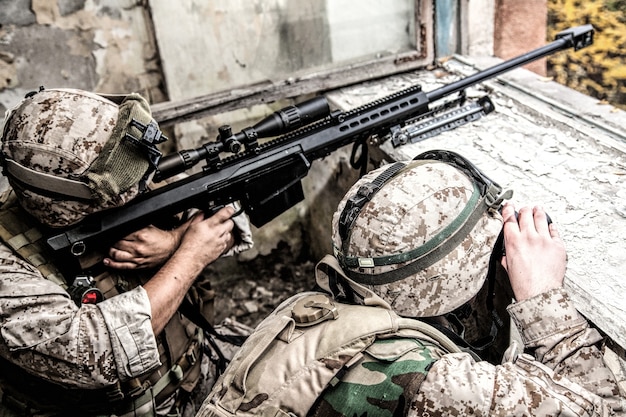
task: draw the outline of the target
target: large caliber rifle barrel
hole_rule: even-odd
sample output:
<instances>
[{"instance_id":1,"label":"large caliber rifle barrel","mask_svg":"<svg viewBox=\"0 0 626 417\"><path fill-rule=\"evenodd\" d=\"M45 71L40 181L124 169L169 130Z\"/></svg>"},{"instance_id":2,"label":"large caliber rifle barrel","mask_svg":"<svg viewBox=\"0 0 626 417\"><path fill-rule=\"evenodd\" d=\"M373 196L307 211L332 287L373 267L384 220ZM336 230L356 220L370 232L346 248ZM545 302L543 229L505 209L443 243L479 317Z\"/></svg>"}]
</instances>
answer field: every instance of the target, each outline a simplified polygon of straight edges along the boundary
<instances>
[{"instance_id":1,"label":"large caliber rifle barrel","mask_svg":"<svg viewBox=\"0 0 626 417\"><path fill-rule=\"evenodd\" d=\"M556 40L544 46L527 53L464 78L427 93L427 95L430 103L450 94L461 91L470 86L494 77L515 68L549 55L555 52L573 47L576 51L593 43L593 36L594 30L592 25L584 25L564 30L556 35Z\"/></svg>"}]
</instances>

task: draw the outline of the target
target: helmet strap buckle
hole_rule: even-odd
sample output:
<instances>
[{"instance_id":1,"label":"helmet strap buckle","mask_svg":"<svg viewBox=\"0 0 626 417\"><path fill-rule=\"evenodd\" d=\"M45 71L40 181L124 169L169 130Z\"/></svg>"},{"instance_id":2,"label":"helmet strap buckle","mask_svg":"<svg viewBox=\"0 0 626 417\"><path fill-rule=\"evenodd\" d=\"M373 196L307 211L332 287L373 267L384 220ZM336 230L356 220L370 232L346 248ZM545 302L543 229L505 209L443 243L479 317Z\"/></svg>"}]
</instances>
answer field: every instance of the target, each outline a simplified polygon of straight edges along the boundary
<instances>
[{"instance_id":1,"label":"helmet strap buckle","mask_svg":"<svg viewBox=\"0 0 626 417\"><path fill-rule=\"evenodd\" d=\"M495 209L499 208L504 200L508 200L512 198L513 194L513 190L508 189L503 191L498 185L492 183L489 185L485 195L485 204L490 208Z\"/></svg>"}]
</instances>

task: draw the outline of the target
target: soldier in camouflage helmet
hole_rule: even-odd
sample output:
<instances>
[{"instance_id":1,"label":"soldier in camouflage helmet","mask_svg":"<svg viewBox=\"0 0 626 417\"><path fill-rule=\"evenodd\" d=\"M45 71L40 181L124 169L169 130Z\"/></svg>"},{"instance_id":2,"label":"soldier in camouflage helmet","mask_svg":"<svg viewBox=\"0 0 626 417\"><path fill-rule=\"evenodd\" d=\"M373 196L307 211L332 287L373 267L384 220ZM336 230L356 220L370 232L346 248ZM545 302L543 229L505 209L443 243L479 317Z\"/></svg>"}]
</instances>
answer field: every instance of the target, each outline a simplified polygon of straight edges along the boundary
<instances>
[{"instance_id":1,"label":"soldier in camouflage helmet","mask_svg":"<svg viewBox=\"0 0 626 417\"><path fill-rule=\"evenodd\" d=\"M332 221L334 256L327 255L316 267L317 291L298 294L285 302L260 324L242 347L203 404L198 417L270 415L275 416L488 416L606 416L623 409L624 397L600 350L601 337L574 308L563 286L567 254L557 230L540 207L520 209L518 223L513 205L501 203L511 197L462 156L450 151L430 151L412 161L385 166L367 174L352 187L340 203ZM481 292L493 293L494 267L507 272L515 299L507 308L524 342L523 354L513 342L500 364L484 361L461 337L460 327L451 319L468 305L474 305Z\"/></svg>"},{"instance_id":2,"label":"soldier in camouflage helmet","mask_svg":"<svg viewBox=\"0 0 626 417\"><path fill-rule=\"evenodd\" d=\"M6 115L2 136L2 165L12 189L0 211L0 362L1 416L81 416L130 415L134 416L181 415L191 392L201 379L204 343L202 330L177 311L184 298L209 305L211 292L195 281L205 267L220 256L246 247L233 247L238 227L234 227L233 208L228 206L207 219L201 213L164 231L152 226L130 235L112 246L99 248L72 259L59 259L47 251L44 234L51 228L61 228L76 224L92 213L123 205L148 187L160 155L157 145L165 138L152 118L148 104L140 95L104 96L74 89L50 89L30 94ZM238 218L238 224L246 231L245 219Z\"/></svg>"}]
</instances>

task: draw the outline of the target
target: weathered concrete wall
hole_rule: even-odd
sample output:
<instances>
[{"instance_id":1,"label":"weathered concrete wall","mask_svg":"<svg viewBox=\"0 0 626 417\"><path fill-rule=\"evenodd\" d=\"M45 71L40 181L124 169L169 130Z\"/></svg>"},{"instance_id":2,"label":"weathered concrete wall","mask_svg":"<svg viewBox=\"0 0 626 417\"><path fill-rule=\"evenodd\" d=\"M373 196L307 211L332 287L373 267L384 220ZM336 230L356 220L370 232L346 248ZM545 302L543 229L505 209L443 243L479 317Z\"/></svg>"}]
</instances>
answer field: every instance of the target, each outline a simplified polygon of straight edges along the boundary
<instances>
[{"instance_id":1,"label":"weathered concrete wall","mask_svg":"<svg viewBox=\"0 0 626 417\"><path fill-rule=\"evenodd\" d=\"M467 37L463 46L462 54L473 56L494 56L494 27L493 23L495 14L495 7L494 0L464 0L467 17L467 21L465 29Z\"/></svg>"},{"instance_id":2,"label":"weathered concrete wall","mask_svg":"<svg viewBox=\"0 0 626 417\"><path fill-rule=\"evenodd\" d=\"M151 22L142 0L106 0L102 1L70 0L51 1L47 0L1 0L0 8L0 113L17 102L25 93L42 85L46 87L72 87L108 93L139 92L148 97L151 102L163 101L165 97L158 55L151 29Z\"/></svg>"},{"instance_id":3,"label":"weathered concrete wall","mask_svg":"<svg viewBox=\"0 0 626 417\"><path fill-rule=\"evenodd\" d=\"M103 0L99 1L83 0L0 0L0 115L20 101L26 93L44 86L48 88L59 87L77 88L107 93L140 92L153 103L165 100L158 52L155 45L148 13L142 0ZM0 190L5 189L7 185L4 177L0 177ZM3 120L0 116L0 127Z\"/></svg>"},{"instance_id":4,"label":"weathered concrete wall","mask_svg":"<svg viewBox=\"0 0 626 417\"><path fill-rule=\"evenodd\" d=\"M257 82L289 77L292 72L330 62L330 49L325 10L325 0L320 0L304 3L285 2L281 0L224 0L207 2L198 0L164 1L150 1L156 37L160 50L166 82L171 101L239 87Z\"/></svg>"}]
</instances>

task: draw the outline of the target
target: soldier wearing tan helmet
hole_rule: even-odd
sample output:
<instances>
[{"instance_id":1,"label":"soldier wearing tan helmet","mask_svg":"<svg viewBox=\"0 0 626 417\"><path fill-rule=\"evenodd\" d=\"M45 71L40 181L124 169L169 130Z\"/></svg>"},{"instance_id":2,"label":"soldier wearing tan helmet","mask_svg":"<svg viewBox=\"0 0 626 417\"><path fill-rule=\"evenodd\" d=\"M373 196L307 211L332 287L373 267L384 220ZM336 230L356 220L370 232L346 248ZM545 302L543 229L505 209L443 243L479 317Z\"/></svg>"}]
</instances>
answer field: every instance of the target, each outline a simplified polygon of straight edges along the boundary
<instances>
[{"instance_id":1,"label":"soldier wearing tan helmet","mask_svg":"<svg viewBox=\"0 0 626 417\"><path fill-rule=\"evenodd\" d=\"M460 155L444 150L423 153L413 161L385 166L366 174L346 193L332 220L334 256L327 255L316 267L317 290L299 294L284 302L260 324L238 352L201 407L198 417L270 415L275 416L532 416L605 416L623 408L624 398L598 347L602 338L575 309L562 286L566 262L566 251L557 231L541 208L521 208L518 223L513 205L501 205L510 195ZM502 365L484 360L463 337L463 311L481 309L476 300L483 299L495 315L494 300L489 301L495 287L496 267L507 272L515 299L507 309L522 337L524 351L513 344L505 353ZM487 336L493 336L489 318Z\"/></svg>"},{"instance_id":2,"label":"soldier wearing tan helmet","mask_svg":"<svg viewBox=\"0 0 626 417\"><path fill-rule=\"evenodd\" d=\"M130 415L135 416L180 415L192 391L201 378L204 344L203 331L177 311L184 297L205 292L195 281L205 267L223 254L235 251L233 209L228 207L207 218L201 213L169 230L150 227L132 234L114 245L70 259L56 259L45 245L46 231L76 224L92 213L123 205L148 188L160 156L157 145L165 139L151 115L148 103L138 94L123 96L103 96L80 90L64 89L44 89L29 95L7 114L2 134L2 166L15 198L9 198L0 211L0 389L2 393L0 416L89 416ZM198 296L194 301L211 301Z\"/></svg>"}]
</instances>

